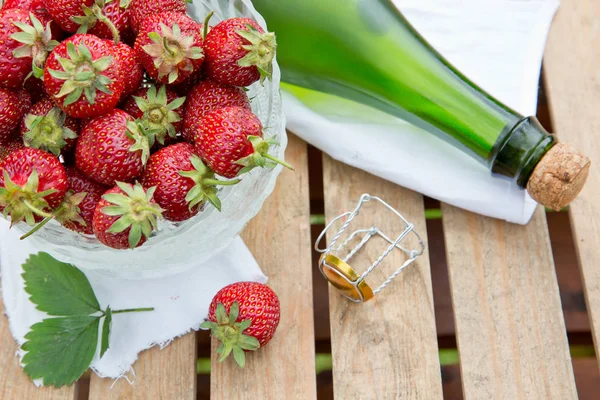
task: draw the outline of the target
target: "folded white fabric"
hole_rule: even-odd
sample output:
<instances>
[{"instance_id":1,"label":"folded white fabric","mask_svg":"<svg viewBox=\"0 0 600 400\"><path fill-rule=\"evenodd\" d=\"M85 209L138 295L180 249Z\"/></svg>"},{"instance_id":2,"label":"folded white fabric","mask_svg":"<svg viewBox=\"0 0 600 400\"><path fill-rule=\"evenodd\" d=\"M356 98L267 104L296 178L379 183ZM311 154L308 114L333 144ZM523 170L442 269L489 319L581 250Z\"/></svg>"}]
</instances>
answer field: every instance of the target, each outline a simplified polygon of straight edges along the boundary
<instances>
[{"instance_id":1,"label":"folded white fabric","mask_svg":"<svg viewBox=\"0 0 600 400\"><path fill-rule=\"evenodd\" d=\"M284 93L284 106L290 130L302 138L338 160L444 202L481 214L521 224L529 222L537 205L528 195L506 179L492 176L487 168L449 144L403 121L358 104L327 95L286 86ZM472 80L501 101L525 115L535 115L540 67L548 31L554 14L558 6L558 0L394 0L397 6L422 35L455 66Z\"/></svg>"},{"instance_id":2,"label":"folded white fabric","mask_svg":"<svg viewBox=\"0 0 600 400\"><path fill-rule=\"evenodd\" d=\"M112 278L93 272L84 271L92 286L101 305L121 309L144 307L154 307L156 311L115 315L113 319L110 347L101 360L96 356L91 367L101 377L117 378L127 374L141 351L156 345L165 346L172 340L192 330L197 330L207 314L210 302L218 290L229 284L240 281L255 281L265 283L267 279L242 240L238 236L226 250L206 263L194 267L183 273L165 278L133 281ZM23 290L22 270L21 266L28 256L38 251L25 241L20 241L18 232L8 229L8 222L0 218L0 263L2 275L2 295L11 330L18 343L22 344L30 326L47 317L44 313L35 309L35 305L29 301L27 293Z\"/></svg>"}]
</instances>

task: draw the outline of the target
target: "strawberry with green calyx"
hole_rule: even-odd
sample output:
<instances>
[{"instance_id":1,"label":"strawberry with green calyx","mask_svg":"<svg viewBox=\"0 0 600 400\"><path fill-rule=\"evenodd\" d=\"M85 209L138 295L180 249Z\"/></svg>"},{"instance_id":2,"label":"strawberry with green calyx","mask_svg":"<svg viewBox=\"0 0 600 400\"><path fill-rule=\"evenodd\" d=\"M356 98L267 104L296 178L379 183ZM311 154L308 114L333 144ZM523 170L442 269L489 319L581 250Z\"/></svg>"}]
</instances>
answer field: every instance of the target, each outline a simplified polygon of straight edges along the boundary
<instances>
[{"instance_id":1,"label":"strawberry with green calyx","mask_svg":"<svg viewBox=\"0 0 600 400\"><path fill-rule=\"evenodd\" d=\"M29 94L24 90L15 90L0 88L0 143L8 142L19 125L24 115L31 106L31 102Z\"/></svg>"},{"instance_id":2,"label":"strawberry with green calyx","mask_svg":"<svg viewBox=\"0 0 600 400\"><path fill-rule=\"evenodd\" d=\"M203 208L206 202L210 202L220 211L221 203L217 195L217 185L225 186L238 184L240 180L228 181L220 181L215 178L214 172L204 165L200 158L194 152L194 147L187 143L178 143L162 149L151 156L142 177L142 186L147 187L157 187L153 198L163 209L165 219L175 222L180 222L191 218L199 213Z\"/></svg>"},{"instance_id":3,"label":"strawberry with green calyx","mask_svg":"<svg viewBox=\"0 0 600 400\"><path fill-rule=\"evenodd\" d=\"M162 216L162 209L153 201L153 195L156 188L144 189L140 183L133 185L127 183L117 182L117 186L105 193L96 208L93 221L94 232L99 241L112 248L119 249L135 248L140 246L151 236L152 232L157 230L157 220Z\"/></svg>"},{"instance_id":4,"label":"strawberry with green calyx","mask_svg":"<svg viewBox=\"0 0 600 400\"><path fill-rule=\"evenodd\" d=\"M57 40L62 38L63 33L56 23L52 19L46 8L46 0L5 0L1 8L2 10L13 9L23 9L32 12L39 20L44 27L49 23L50 23L52 35Z\"/></svg>"},{"instance_id":5,"label":"strawberry with green calyx","mask_svg":"<svg viewBox=\"0 0 600 400\"><path fill-rule=\"evenodd\" d=\"M45 217L49 217L51 211L57 208L64 198L68 188L68 184L65 170L58 159L50 154L38 149L25 148L11 153L0 162L0 208L6 217L10 216L12 225L24 221L29 225L33 225Z\"/></svg>"},{"instance_id":6,"label":"strawberry with green calyx","mask_svg":"<svg viewBox=\"0 0 600 400\"><path fill-rule=\"evenodd\" d=\"M84 7L90 7L94 4L94 0L45 0L46 9L52 18L60 27L64 31L68 33L76 33L80 26L77 22L73 21L73 17L79 16L83 14L82 9Z\"/></svg>"},{"instance_id":7,"label":"strawberry with green calyx","mask_svg":"<svg viewBox=\"0 0 600 400\"><path fill-rule=\"evenodd\" d=\"M273 68L272 64L276 53L276 38L274 33L264 31L257 22L247 18L232 18L221 22L211 29L206 38L204 47L205 55L205 68L208 78L223 84L245 87L259 80L263 83L266 78L271 78Z\"/></svg>"},{"instance_id":8,"label":"strawberry with green calyx","mask_svg":"<svg viewBox=\"0 0 600 400\"><path fill-rule=\"evenodd\" d=\"M67 151L74 145L79 131L79 121L73 118L69 117L53 103L50 99L47 98L33 105L23 119L21 126L21 134L26 145L29 147L37 148L51 153L58 157L64 150Z\"/></svg>"},{"instance_id":9,"label":"strawberry with green calyx","mask_svg":"<svg viewBox=\"0 0 600 400\"><path fill-rule=\"evenodd\" d=\"M176 93L163 86L157 91L156 86L152 85L148 88L141 88L124 102L123 109L127 112L134 118L143 121L146 127L153 131L157 142L164 146L166 137L175 138L181 127L182 116L182 106L187 98L183 97L177 97Z\"/></svg>"},{"instance_id":10,"label":"strawberry with green calyx","mask_svg":"<svg viewBox=\"0 0 600 400\"><path fill-rule=\"evenodd\" d=\"M116 59L112 46L96 36L84 34L77 34L64 41L53 50L47 60L44 75L44 80L46 91L56 104L70 116L80 118L92 117L104 114L115 107L120 98L124 88L124 77L121 73L119 64Z\"/></svg>"},{"instance_id":11,"label":"strawberry with green calyx","mask_svg":"<svg viewBox=\"0 0 600 400\"><path fill-rule=\"evenodd\" d=\"M68 167L66 171L69 184L69 190L65 199L57 211L53 213L56 220L62 224L66 228L82 234L93 234L93 218L96 207L103 195L108 189L106 186L97 183L90 179L74 167Z\"/></svg>"},{"instance_id":12,"label":"strawberry with green calyx","mask_svg":"<svg viewBox=\"0 0 600 400\"><path fill-rule=\"evenodd\" d=\"M245 364L245 351L253 351L265 346L273 337L278 326L280 318L280 302L274 291L264 284L252 282L240 282L228 286L220 290L215 296L210 304L208 320L200 326L204 329L210 329L214 337L221 342L216 352L220 355L220 363L232 353L237 364L243 368Z\"/></svg>"},{"instance_id":13,"label":"strawberry with green calyx","mask_svg":"<svg viewBox=\"0 0 600 400\"><path fill-rule=\"evenodd\" d=\"M44 26L34 14L30 11L29 15L30 23L14 21L13 25L18 28L20 32L13 33L10 38L22 44L13 51L13 57L20 59L31 60L31 71L26 77L32 75L36 78L42 78L46 60L49 54L60 42L54 41L50 21Z\"/></svg>"},{"instance_id":14,"label":"strawberry with green calyx","mask_svg":"<svg viewBox=\"0 0 600 400\"><path fill-rule=\"evenodd\" d=\"M132 0L128 9L129 13L130 23L133 32L137 35L140 29L140 27L144 19L149 16L155 14L161 14L167 12L173 12L185 14L187 10L187 3L191 3L191 0L185 1L187 0Z\"/></svg>"},{"instance_id":15,"label":"strawberry with green calyx","mask_svg":"<svg viewBox=\"0 0 600 400\"><path fill-rule=\"evenodd\" d=\"M172 12L150 15L141 24L139 34L134 47L137 59L143 66L150 77L161 84L179 84L200 70L204 60L203 49L202 51L203 42L200 25L184 14Z\"/></svg>"},{"instance_id":16,"label":"strawberry with green calyx","mask_svg":"<svg viewBox=\"0 0 600 400\"><path fill-rule=\"evenodd\" d=\"M210 80L205 80L195 85L188 93L183 114L183 122L182 135L188 141L193 141L193 133L197 128L204 116L210 112L220 108L237 106L251 110L250 102L246 93L243 88L229 85L222 85Z\"/></svg>"},{"instance_id":17,"label":"strawberry with green calyx","mask_svg":"<svg viewBox=\"0 0 600 400\"><path fill-rule=\"evenodd\" d=\"M129 20L127 10L130 1L124 0L95 0L90 7L83 4L80 15L74 16L70 19L79 25L76 33L89 33L105 39L113 39L115 44L119 43L121 35L129 28Z\"/></svg>"},{"instance_id":18,"label":"strawberry with green calyx","mask_svg":"<svg viewBox=\"0 0 600 400\"><path fill-rule=\"evenodd\" d=\"M134 121L132 117L121 110L115 109L108 113L93 119L84 127L76 144L76 165L78 169L91 179L103 185L114 186L116 181L129 182L140 176L150 155L150 149L154 143L153 134L149 131L138 121Z\"/></svg>"},{"instance_id":19,"label":"strawberry with green calyx","mask_svg":"<svg viewBox=\"0 0 600 400\"><path fill-rule=\"evenodd\" d=\"M279 163L289 169L293 169L290 165L276 158L268 153L270 146L278 144L275 140L263 138L262 125L257 116L247 109L240 107L227 107L215 110L205 115L194 134L194 144L197 152L212 170L219 175L228 178L232 178L249 171L256 167L271 168Z\"/></svg>"}]
</instances>

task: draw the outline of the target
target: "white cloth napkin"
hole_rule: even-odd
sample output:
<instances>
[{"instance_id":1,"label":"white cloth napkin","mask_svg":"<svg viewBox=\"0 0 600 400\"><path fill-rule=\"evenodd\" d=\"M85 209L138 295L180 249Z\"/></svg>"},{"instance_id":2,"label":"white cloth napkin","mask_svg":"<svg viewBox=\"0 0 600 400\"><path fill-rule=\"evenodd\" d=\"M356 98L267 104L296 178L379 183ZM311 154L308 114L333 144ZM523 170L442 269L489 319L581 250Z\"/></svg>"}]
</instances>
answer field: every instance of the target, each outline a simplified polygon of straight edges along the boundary
<instances>
[{"instance_id":1,"label":"white cloth napkin","mask_svg":"<svg viewBox=\"0 0 600 400\"><path fill-rule=\"evenodd\" d=\"M487 168L447 143L403 121L361 105L320 93L290 88L284 91L284 106L290 130L305 140L340 161L444 202L481 214L521 224L527 223L535 211L536 203L522 190L506 179L492 176ZM540 67L547 35L553 16L558 6L558 0L393 0L407 18L434 47L462 72L498 99L525 115L535 115Z\"/></svg>"},{"instance_id":2,"label":"white cloth napkin","mask_svg":"<svg viewBox=\"0 0 600 400\"><path fill-rule=\"evenodd\" d=\"M140 352L156 345L165 346L172 340L192 330L197 330L207 314L210 302L218 290L229 284L240 281L254 281L266 283L266 278L242 240L238 236L227 249L206 263L195 267L183 273L165 278L133 281L116 279L93 272L84 271L92 286L100 303L104 308L109 305L114 309L122 309L144 307L154 307L155 311L151 312L120 314L113 317L110 347L101 360L97 356L90 367L101 377L117 378L126 375ZM18 231L8 229L8 222L0 218L0 263L2 275L2 293L6 313L9 319L11 331L18 343L22 344L30 326L47 317L44 313L35 309L23 287L21 266L28 256L38 251L25 241L20 241Z\"/></svg>"}]
</instances>

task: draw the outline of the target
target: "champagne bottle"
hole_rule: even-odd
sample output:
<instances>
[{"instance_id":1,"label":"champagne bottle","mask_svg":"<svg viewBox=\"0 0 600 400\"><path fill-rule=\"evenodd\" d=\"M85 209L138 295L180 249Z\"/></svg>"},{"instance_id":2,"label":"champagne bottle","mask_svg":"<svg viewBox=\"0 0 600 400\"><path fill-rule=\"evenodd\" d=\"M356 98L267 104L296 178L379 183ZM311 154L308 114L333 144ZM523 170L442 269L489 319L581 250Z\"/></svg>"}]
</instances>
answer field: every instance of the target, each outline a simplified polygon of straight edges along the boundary
<instances>
[{"instance_id":1,"label":"champagne bottle","mask_svg":"<svg viewBox=\"0 0 600 400\"><path fill-rule=\"evenodd\" d=\"M590 160L566 144L557 144L556 137L546 132L535 117L524 117L492 97L458 71L426 42L389 0L253 0L255 7L265 18L270 29L276 33L278 44L277 57L283 73L283 80L292 84L340 96L368 105L401 118L449 141L486 165L492 172L512 178L517 185L528 190L535 200L553 209L561 209L572 201L582 189L588 174Z\"/></svg>"}]
</instances>

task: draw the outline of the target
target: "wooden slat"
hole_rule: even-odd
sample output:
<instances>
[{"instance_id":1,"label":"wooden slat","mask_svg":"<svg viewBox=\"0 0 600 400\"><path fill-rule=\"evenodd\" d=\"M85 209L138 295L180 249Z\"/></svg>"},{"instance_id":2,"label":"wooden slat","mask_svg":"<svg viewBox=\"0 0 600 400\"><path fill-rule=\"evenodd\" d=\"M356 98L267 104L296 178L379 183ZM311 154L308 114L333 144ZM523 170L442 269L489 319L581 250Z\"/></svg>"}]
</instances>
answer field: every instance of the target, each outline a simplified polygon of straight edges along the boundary
<instances>
[{"instance_id":1,"label":"wooden slat","mask_svg":"<svg viewBox=\"0 0 600 400\"><path fill-rule=\"evenodd\" d=\"M32 382L24 373L19 363L19 359L16 355L17 345L10 332L8 320L4 313L4 306L0 294L0 399L5 400L74 400L77 386L65 387L60 389L46 388L37 388Z\"/></svg>"},{"instance_id":2,"label":"wooden slat","mask_svg":"<svg viewBox=\"0 0 600 400\"><path fill-rule=\"evenodd\" d=\"M561 139L583 150L593 160L588 182L582 194L570 207L570 212L586 295L588 308L598 359L600 364L600 247L597 242L600 237L600 143L598 139L600 132L600 2L596 0L562 0L560 8L552 28L545 57L545 72L547 89L550 102L550 110L555 131Z\"/></svg>"},{"instance_id":3,"label":"wooden slat","mask_svg":"<svg viewBox=\"0 0 600 400\"><path fill-rule=\"evenodd\" d=\"M142 352L133 367L135 371L132 385L124 379L116 381L109 379L102 379L92 373L89 400L104 400L108 399L133 400L161 399L168 400L192 400L196 398L196 344L195 333L191 333L175 340L162 350L158 347Z\"/></svg>"},{"instance_id":4,"label":"wooden slat","mask_svg":"<svg viewBox=\"0 0 600 400\"><path fill-rule=\"evenodd\" d=\"M369 302L362 304L355 304L342 297L334 288L330 287L330 316L331 320L334 392L336 399L442 399L442 390L432 292L429 258L427 252L418 261L406 270L388 287ZM364 193L379 196L399 211L416 226L416 230L426 239L426 229L422 196L343 164L324 155L325 210L328 221L345 212L354 209L359 198ZM394 236L400 233L401 225L398 220L373 207L362 210L361 215L367 223L376 221L377 225L382 231ZM376 245L363 248L363 257L351 260L354 267L362 274L368 265L366 259L373 261L381 254L382 247ZM380 266L390 272L403 263L404 257L400 251L393 251Z\"/></svg>"},{"instance_id":5,"label":"wooden slat","mask_svg":"<svg viewBox=\"0 0 600 400\"><path fill-rule=\"evenodd\" d=\"M265 273L269 276L269 284L278 294L281 304L281 321L275 336L267 346L253 354L249 354L246 367L241 371L231 358L222 364L216 362L215 351L216 345L213 341L213 354L211 374L211 398L227 400L240 399L307 400L316 398L316 384L311 260L310 215L308 185L307 145L293 135L288 135L290 139L285 159L297 168L295 172L283 171L274 192L267 201L260 212L243 233L243 238Z\"/></svg>"},{"instance_id":6,"label":"wooden slat","mask_svg":"<svg viewBox=\"0 0 600 400\"><path fill-rule=\"evenodd\" d=\"M577 398L572 366L545 216L541 207L527 227L514 225L476 215L447 205L442 205L448 262L465 399L559 399L564 400Z\"/></svg>"}]
</instances>

